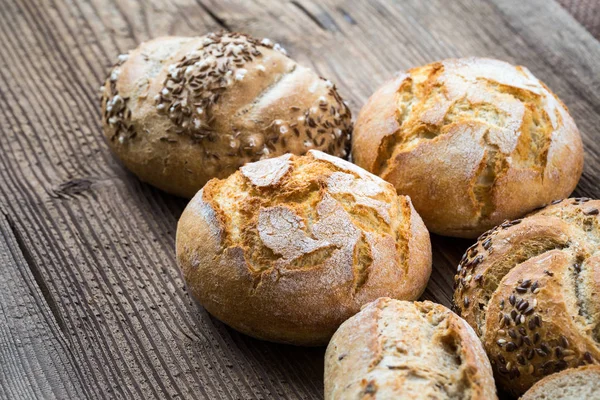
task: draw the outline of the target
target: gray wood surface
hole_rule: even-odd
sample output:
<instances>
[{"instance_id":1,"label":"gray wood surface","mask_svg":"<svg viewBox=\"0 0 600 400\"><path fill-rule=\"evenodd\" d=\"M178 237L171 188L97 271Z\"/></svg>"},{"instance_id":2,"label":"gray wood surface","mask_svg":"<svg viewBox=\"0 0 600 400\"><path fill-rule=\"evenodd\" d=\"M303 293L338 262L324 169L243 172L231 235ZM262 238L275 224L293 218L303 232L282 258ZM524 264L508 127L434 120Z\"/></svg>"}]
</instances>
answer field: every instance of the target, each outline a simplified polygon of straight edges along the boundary
<instances>
[{"instance_id":1,"label":"gray wood surface","mask_svg":"<svg viewBox=\"0 0 600 400\"><path fill-rule=\"evenodd\" d=\"M600 102L600 43L553 0L361 1L357 0L232 2L200 0L2 0L0 16L0 296L0 398L80 399L109 398L218 398L231 399L252 398L321 399L323 348L298 348L261 342L236 333L211 317L189 297L174 260L175 224L186 202L140 183L109 153L100 129L98 88L118 54L136 46L141 41L161 35L199 35L217 29L237 30L279 41L294 58L335 82L355 113L374 89L396 71L444 58L472 55L491 56L527 66L565 100L582 132L586 149L586 167L576 194L598 197ZM450 306L453 273L468 241L434 236L434 273L424 297Z\"/></svg>"}]
</instances>

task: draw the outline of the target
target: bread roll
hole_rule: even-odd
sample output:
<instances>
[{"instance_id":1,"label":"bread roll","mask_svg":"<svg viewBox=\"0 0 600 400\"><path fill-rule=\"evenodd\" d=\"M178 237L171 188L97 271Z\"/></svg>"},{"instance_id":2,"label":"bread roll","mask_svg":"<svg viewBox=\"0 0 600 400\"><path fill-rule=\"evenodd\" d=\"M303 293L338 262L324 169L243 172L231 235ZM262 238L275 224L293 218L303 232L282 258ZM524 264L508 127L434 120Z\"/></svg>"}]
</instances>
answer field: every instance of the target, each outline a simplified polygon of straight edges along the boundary
<instances>
[{"instance_id":1,"label":"bread roll","mask_svg":"<svg viewBox=\"0 0 600 400\"><path fill-rule=\"evenodd\" d=\"M506 219L514 219L555 199L567 197L574 189L582 173L583 153L580 135L566 108L555 95L526 68L491 59L467 58L447 60L412 69L383 85L369 100L358 115L352 141L353 160L358 165L392 183L399 193L409 195L430 231L444 235L463 237L475 237Z\"/></svg>"},{"instance_id":2,"label":"bread roll","mask_svg":"<svg viewBox=\"0 0 600 400\"><path fill-rule=\"evenodd\" d=\"M594 365L590 365L566 370L549 376L538 382L521 397L521 400L600 400L600 366Z\"/></svg>"},{"instance_id":3,"label":"bread roll","mask_svg":"<svg viewBox=\"0 0 600 400\"><path fill-rule=\"evenodd\" d=\"M600 201L578 198L564 200L541 210L523 219L505 223L483 235L467 252L460 263L455 281L457 285L454 297L455 304L463 318L472 325L482 340L497 374L496 382L514 394L521 394L543 377L566 368L599 362L600 356L600 224L599 217Z\"/></svg>"},{"instance_id":4,"label":"bread roll","mask_svg":"<svg viewBox=\"0 0 600 400\"><path fill-rule=\"evenodd\" d=\"M225 180L213 179L191 200L180 219L177 231L177 257L189 289L209 312L222 321L243 333L266 340L304 345L324 345L340 324L358 311L363 304L382 296L404 299L417 299L426 286L431 270L431 247L427 230L406 196L398 196L391 185L348 162L312 149L306 156L300 157L289 154L275 158L248 164Z\"/></svg>"},{"instance_id":5,"label":"bread roll","mask_svg":"<svg viewBox=\"0 0 600 400\"><path fill-rule=\"evenodd\" d=\"M202 37L162 37L143 43L129 54L121 56L102 89L103 128L110 146L128 168L142 180L173 194L191 197L212 177L226 177L247 162L281 155L285 153L304 154L310 149L317 149L342 157L346 156L351 130L351 113L338 94L333 84L287 57L283 49L265 38L261 41L239 33L212 33Z\"/></svg>"},{"instance_id":6,"label":"bread roll","mask_svg":"<svg viewBox=\"0 0 600 400\"><path fill-rule=\"evenodd\" d=\"M438 399L491 400L496 398L492 369L482 346L476 335L468 324L445 307L431 302L410 302L381 298L369 304L360 312L342 324L330 342L325 355L325 400L382 399Z\"/></svg>"}]
</instances>

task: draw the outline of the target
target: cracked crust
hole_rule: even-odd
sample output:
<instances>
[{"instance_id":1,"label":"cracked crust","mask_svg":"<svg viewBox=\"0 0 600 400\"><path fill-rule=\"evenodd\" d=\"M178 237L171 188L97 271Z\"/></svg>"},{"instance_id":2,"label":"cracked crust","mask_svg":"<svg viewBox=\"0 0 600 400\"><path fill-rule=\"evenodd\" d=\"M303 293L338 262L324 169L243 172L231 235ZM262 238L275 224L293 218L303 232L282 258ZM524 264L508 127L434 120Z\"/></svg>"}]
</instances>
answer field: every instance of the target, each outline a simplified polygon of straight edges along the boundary
<instances>
[{"instance_id":1,"label":"cracked crust","mask_svg":"<svg viewBox=\"0 0 600 400\"><path fill-rule=\"evenodd\" d=\"M579 400L583 399L590 400L600 400L600 366L594 365L589 365L581 367L570 369L549 376L538 382L521 397L520 400Z\"/></svg>"},{"instance_id":2,"label":"cracked crust","mask_svg":"<svg viewBox=\"0 0 600 400\"><path fill-rule=\"evenodd\" d=\"M467 323L445 307L429 302L412 302L381 298L364 307L361 312L343 323L332 338L325 355L325 400L344 399L478 399L482 400L497 399L491 367L480 341Z\"/></svg>"},{"instance_id":3,"label":"cracked crust","mask_svg":"<svg viewBox=\"0 0 600 400\"><path fill-rule=\"evenodd\" d=\"M543 377L555 372L585 364L598 364L600 360L600 268L600 201L583 198L561 200L520 220L508 221L481 236L475 245L468 249L459 266L455 281L454 303L461 316L472 325L484 344L494 368L498 384L514 394L521 394Z\"/></svg>"},{"instance_id":4,"label":"cracked crust","mask_svg":"<svg viewBox=\"0 0 600 400\"><path fill-rule=\"evenodd\" d=\"M227 177L245 163L289 153L301 155L314 148L342 157L346 156L352 127L350 111L338 94L334 85L286 56L283 50L266 39L261 41L239 33L215 33L200 37L162 37L145 42L128 54L121 55L102 88L102 119L104 132L110 146L128 168L142 180L171 193L190 198L210 179Z\"/></svg>"},{"instance_id":5,"label":"cracked crust","mask_svg":"<svg viewBox=\"0 0 600 400\"><path fill-rule=\"evenodd\" d=\"M226 180L213 179L191 200L180 219L177 232L177 257L190 290L210 313L241 332L267 340L307 345L325 344L340 323L357 312L363 304L382 296L412 300L418 298L426 286L431 270L431 247L427 230L406 196L398 196L390 184L350 163L324 153L311 150L305 157L287 155L246 165Z\"/></svg>"},{"instance_id":6,"label":"cracked crust","mask_svg":"<svg viewBox=\"0 0 600 400\"><path fill-rule=\"evenodd\" d=\"M385 84L372 96L358 115L352 141L353 160L358 165L392 183L399 193L409 195L430 230L439 234L462 237L475 237L506 219L514 219L557 198L564 198L572 192L581 176L583 165L583 150L580 135L566 108L554 94L525 68L495 60L479 58L446 60L410 70Z\"/></svg>"}]
</instances>

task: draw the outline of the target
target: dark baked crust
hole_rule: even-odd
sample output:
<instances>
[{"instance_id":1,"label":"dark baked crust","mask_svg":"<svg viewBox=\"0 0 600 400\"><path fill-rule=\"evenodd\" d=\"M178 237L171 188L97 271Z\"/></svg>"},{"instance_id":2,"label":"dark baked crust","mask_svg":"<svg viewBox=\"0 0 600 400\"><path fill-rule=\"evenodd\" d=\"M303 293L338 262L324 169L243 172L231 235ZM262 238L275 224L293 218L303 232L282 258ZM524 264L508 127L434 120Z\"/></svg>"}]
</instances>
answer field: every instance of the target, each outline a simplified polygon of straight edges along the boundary
<instances>
[{"instance_id":1,"label":"dark baked crust","mask_svg":"<svg viewBox=\"0 0 600 400\"><path fill-rule=\"evenodd\" d=\"M362 311L342 324L333 337L327 349L325 359L325 399L352 399L377 398L386 399L451 398L491 400L496 398L492 369L482 346L476 335L468 324L445 307L429 302L410 302L381 298L365 306Z\"/></svg>"},{"instance_id":2,"label":"dark baked crust","mask_svg":"<svg viewBox=\"0 0 600 400\"><path fill-rule=\"evenodd\" d=\"M164 37L145 42L127 55L122 55L102 88L103 129L109 144L125 165L143 180L171 193L191 197L211 178L228 176L246 163L287 153L304 154L310 149L317 149L342 157L346 156L352 126L350 111L338 94L333 84L287 57L279 46L238 33L214 33L200 38Z\"/></svg>"},{"instance_id":3,"label":"dark baked crust","mask_svg":"<svg viewBox=\"0 0 600 400\"><path fill-rule=\"evenodd\" d=\"M236 329L253 336L268 340L310 345L325 344L339 324L359 310L360 306L381 296L409 299L417 299L426 286L431 270L431 247L427 230L406 196L398 196L390 184L350 163L318 151L311 151L304 157L287 155L247 165L225 180L212 180L190 201L179 222L177 236L177 256L190 290L209 312Z\"/></svg>"},{"instance_id":4,"label":"dark baked crust","mask_svg":"<svg viewBox=\"0 0 600 400\"><path fill-rule=\"evenodd\" d=\"M497 382L512 393L521 394L544 376L571 367L599 362L600 357L600 255L598 244L600 240L600 201L580 198L563 200L540 210L523 219L505 223L481 236L476 244L468 250L458 268L454 301L458 311L475 329L483 341L497 376Z\"/></svg>"},{"instance_id":5,"label":"dark baked crust","mask_svg":"<svg viewBox=\"0 0 600 400\"><path fill-rule=\"evenodd\" d=\"M583 169L583 151L580 135L566 108L554 94L525 68L495 60L479 58L445 60L409 70L383 85L369 100L357 117L352 142L353 159L356 164L392 183L399 193L409 195L430 231L449 236L474 237L507 219L514 219L552 200L568 196L576 186Z\"/></svg>"}]
</instances>

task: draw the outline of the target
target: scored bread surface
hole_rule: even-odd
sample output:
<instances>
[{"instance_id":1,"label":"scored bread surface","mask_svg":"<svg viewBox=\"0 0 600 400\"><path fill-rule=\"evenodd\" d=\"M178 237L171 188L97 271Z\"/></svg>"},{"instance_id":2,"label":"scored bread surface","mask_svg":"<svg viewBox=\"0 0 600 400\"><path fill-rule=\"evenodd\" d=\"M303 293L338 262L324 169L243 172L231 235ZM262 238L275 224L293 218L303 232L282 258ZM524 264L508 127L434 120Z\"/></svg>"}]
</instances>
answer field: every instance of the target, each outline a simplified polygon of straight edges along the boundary
<instances>
[{"instance_id":1,"label":"scored bread surface","mask_svg":"<svg viewBox=\"0 0 600 400\"><path fill-rule=\"evenodd\" d=\"M352 155L356 164L392 183L400 193L409 195L430 231L445 235L464 237L475 237L506 219L514 219L555 199L567 197L576 186L583 169L583 150L579 131L563 103L526 68L491 59L467 58L445 60L409 70L383 85L369 100L358 115L352 139Z\"/></svg>"},{"instance_id":2,"label":"scored bread surface","mask_svg":"<svg viewBox=\"0 0 600 400\"><path fill-rule=\"evenodd\" d=\"M496 382L514 394L521 394L544 376L569 368L587 364L598 364L600 357L600 224L599 218L600 201L583 198L563 200L540 210L523 219L505 223L481 236L476 244L467 251L458 269L454 302L461 316L472 325L481 338L496 372Z\"/></svg>"},{"instance_id":3,"label":"scored bread surface","mask_svg":"<svg viewBox=\"0 0 600 400\"><path fill-rule=\"evenodd\" d=\"M382 296L416 300L424 289L431 271L431 247L427 230L406 196L398 196L390 184L350 163L324 153L311 150L307 156L299 157L290 154L249 164L225 180L212 180L193 198L180 219L177 235L177 255L189 288L209 312L240 331L264 339L302 344L325 344L342 321L359 311L361 305Z\"/></svg>"},{"instance_id":4,"label":"scored bread surface","mask_svg":"<svg viewBox=\"0 0 600 400\"><path fill-rule=\"evenodd\" d=\"M102 88L103 127L110 146L128 168L143 180L171 193L191 197L212 177L227 177L245 163L288 153L303 154L310 149L317 149L342 157L346 156L351 128L351 113L338 94L332 83L287 57L283 49L267 39L259 40L243 34L222 32L200 37L162 37L145 42L129 53L121 56Z\"/></svg>"},{"instance_id":5,"label":"scored bread surface","mask_svg":"<svg viewBox=\"0 0 600 400\"><path fill-rule=\"evenodd\" d=\"M442 305L427 302L411 302L381 298L369 304L359 313L342 324L333 337L327 349L325 359L325 400L360 399L471 399L491 400L496 398L492 369L479 339L468 324Z\"/></svg>"}]
</instances>

